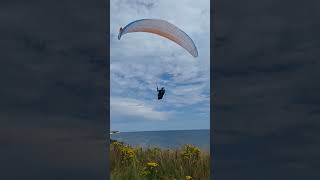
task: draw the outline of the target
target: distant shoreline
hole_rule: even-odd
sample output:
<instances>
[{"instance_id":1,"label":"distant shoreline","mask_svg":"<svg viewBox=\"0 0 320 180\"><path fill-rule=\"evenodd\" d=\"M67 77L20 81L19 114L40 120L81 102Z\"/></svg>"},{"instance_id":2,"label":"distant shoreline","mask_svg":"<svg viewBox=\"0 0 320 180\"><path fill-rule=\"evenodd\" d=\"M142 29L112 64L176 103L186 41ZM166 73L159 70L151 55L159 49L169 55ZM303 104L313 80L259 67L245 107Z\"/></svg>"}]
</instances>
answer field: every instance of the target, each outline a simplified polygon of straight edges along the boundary
<instances>
[{"instance_id":1,"label":"distant shoreline","mask_svg":"<svg viewBox=\"0 0 320 180\"><path fill-rule=\"evenodd\" d=\"M110 135L120 133L119 131L112 131L111 130Z\"/></svg>"}]
</instances>

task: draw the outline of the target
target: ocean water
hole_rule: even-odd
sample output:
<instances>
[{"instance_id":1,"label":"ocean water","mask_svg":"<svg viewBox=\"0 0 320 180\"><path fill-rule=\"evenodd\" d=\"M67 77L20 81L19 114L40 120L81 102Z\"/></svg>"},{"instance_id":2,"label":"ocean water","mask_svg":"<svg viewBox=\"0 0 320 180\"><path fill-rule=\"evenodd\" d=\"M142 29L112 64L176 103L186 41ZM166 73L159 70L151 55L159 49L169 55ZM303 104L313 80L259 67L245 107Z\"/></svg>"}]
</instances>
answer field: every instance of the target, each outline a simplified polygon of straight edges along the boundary
<instances>
[{"instance_id":1,"label":"ocean water","mask_svg":"<svg viewBox=\"0 0 320 180\"><path fill-rule=\"evenodd\" d=\"M126 143L133 146L140 146L144 148L149 147L156 147L173 149L178 148L185 144L193 144L201 149L206 151L210 151L210 130L172 130L168 131L154 131L132 132L122 132L115 134L110 135L110 138L116 140Z\"/></svg>"}]
</instances>

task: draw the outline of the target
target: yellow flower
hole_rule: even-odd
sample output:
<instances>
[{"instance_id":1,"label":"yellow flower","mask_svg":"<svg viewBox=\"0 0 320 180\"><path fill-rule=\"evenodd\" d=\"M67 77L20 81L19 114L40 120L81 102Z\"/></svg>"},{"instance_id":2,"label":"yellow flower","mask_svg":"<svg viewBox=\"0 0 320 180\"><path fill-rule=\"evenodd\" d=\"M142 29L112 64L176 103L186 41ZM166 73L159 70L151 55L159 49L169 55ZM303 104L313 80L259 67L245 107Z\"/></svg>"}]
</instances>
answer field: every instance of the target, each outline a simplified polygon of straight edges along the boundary
<instances>
[{"instance_id":1,"label":"yellow flower","mask_svg":"<svg viewBox=\"0 0 320 180\"><path fill-rule=\"evenodd\" d=\"M147 165L151 167L157 167L159 165L157 163L153 162L148 162Z\"/></svg>"},{"instance_id":2,"label":"yellow flower","mask_svg":"<svg viewBox=\"0 0 320 180\"><path fill-rule=\"evenodd\" d=\"M188 160L194 160L198 159L198 158L200 154L200 149L192 145L188 145L187 143L184 148L181 155L182 155L183 159Z\"/></svg>"},{"instance_id":3,"label":"yellow flower","mask_svg":"<svg viewBox=\"0 0 320 180\"><path fill-rule=\"evenodd\" d=\"M186 180L190 180L193 179L191 176L186 176Z\"/></svg>"},{"instance_id":4,"label":"yellow flower","mask_svg":"<svg viewBox=\"0 0 320 180\"><path fill-rule=\"evenodd\" d=\"M130 163L134 161L136 157L136 155L134 149L131 148L127 146L120 148L121 162L124 163Z\"/></svg>"},{"instance_id":5,"label":"yellow flower","mask_svg":"<svg viewBox=\"0 0 320 180\"><path fill-rule=\"evenodd\" d=\"M149 162L145 165L147 166L143 168L142 176L143 174L143 176L152 177L156 176L157 172L158 172L157 168L159 165L155 162Z\"/></svg>"}]
</instances>

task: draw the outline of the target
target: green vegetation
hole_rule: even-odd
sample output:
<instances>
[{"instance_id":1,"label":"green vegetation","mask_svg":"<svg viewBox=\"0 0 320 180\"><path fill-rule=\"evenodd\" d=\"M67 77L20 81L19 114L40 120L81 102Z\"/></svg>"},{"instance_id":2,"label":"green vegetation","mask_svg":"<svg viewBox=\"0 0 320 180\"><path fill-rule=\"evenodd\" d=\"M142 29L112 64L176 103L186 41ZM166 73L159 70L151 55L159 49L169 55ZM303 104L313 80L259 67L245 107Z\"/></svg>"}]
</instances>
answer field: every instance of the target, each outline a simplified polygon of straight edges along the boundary
<instances>
[{"instance_id":1,"label":"green vegetation","mask_svg":"<svg viewBox=\"0 0 320 180\"><path fill-rule=\"evenodd\" d=\"M111 176L112 180L210 180L210 157L208 153L200 151L200 149L191 145L186 145L178 149L167 149L153 148L143 149L140 147L132 147L120 142L112 141L110 145L110 154Z\"/></svg>"}]
</instances>

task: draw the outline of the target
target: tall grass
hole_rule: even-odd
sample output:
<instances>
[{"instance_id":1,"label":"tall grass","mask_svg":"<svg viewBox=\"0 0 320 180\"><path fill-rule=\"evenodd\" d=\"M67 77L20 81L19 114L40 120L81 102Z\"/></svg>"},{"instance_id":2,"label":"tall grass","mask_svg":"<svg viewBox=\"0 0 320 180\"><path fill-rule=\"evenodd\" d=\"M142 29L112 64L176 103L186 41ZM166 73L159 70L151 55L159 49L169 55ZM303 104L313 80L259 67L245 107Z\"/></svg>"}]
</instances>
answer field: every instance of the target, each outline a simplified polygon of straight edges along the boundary
<instances>
[{"instance_id":1,"label":"tall grass","mask_svg":"<svg viewBox=\"0 0 320 180\"><path fill-rule=\"evenodd\" d=\"M150 148L144 149L140 147L132 147L120 142L112 141L110 147L110 154L111 176L111 180L175 180L195 179L198 180L210 180L210 158L209 154L192 145L185 145L178 149L170 149Z\"/></svg>"}]
</instances>

